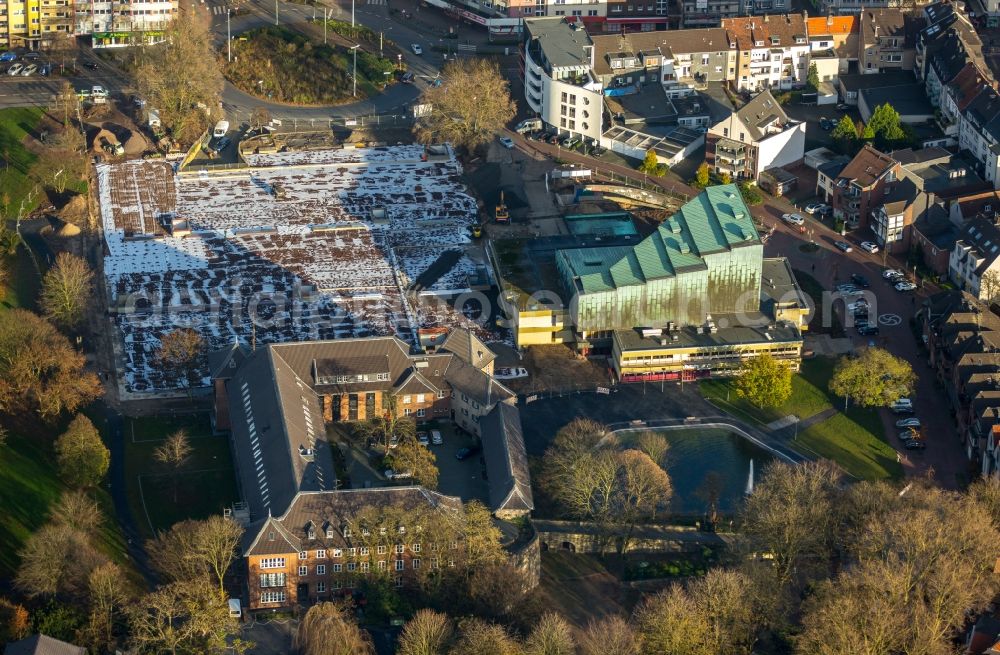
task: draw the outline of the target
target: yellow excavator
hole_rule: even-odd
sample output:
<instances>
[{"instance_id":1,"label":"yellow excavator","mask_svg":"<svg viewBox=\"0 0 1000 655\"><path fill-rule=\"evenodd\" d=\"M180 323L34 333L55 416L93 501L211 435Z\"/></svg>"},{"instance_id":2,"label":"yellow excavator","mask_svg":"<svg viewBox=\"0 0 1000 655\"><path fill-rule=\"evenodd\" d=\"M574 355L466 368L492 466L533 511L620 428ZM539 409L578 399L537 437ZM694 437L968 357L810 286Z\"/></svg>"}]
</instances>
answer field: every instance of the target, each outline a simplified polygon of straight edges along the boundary
<instances>
[{"instance_id":1,"label":"yellow excavator","mask_svg":"<svg viewBox=\"0 0 1000 655\"><path fill-rule=\"evenodd\" d=\"M495 219L497 224L505 224L510 223L509 212L506 204L505 203L503 190L502 192L501 190L498 202L495 208Z\"/></svg>"}]
</instances>

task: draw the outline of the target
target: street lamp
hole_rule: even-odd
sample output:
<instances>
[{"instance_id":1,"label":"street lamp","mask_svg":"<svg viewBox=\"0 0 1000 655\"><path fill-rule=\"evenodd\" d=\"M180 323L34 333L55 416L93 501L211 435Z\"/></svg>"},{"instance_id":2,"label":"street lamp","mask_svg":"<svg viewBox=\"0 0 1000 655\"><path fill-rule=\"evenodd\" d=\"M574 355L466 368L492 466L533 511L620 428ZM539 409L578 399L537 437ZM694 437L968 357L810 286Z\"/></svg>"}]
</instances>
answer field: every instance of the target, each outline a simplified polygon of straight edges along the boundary
<instances>
[{"instance_id":1,"label":"street lamp","mask_svg":"<svg viewBox=\"0 0 1000 655\"><path fill-rule=\"evenodd\" d=\"M258 84L260 89L260 94L263 95L263 85L264 81L262 80L258 80Z\"/></svg>"},{"instance_id":2,"label":"street lamp","mask_svg":"<svg viewBox=\"0 0 1000 655\"><path fill-rule=\"evenodd\" d=\"M353 30L354 27L355 29L355 0L352 0L351 24Z\"/></svg>"},{"instance_id":3,"label":"street lamp","mask_svg":"<svg viewBox=\"0 0 1000 655\"><path fill-rule=\"evenodd\" d=\"M357 95L356 91L357 83L356 75L357 71L357 50L360 46L360 43L351 47L350 50L352 50L354 54L353 59L353 96L356 97ZM353 5L353 0L352 1L352 7Z\"/></svg>"},{"instance_id":4,"label":"street lamp","mask_svg":"<svg viewBox=\"0 0 1000 655\"><path fill-rule=\"evenodd\" d=\"M231 43L231 28L230 23L231 9L227 6L227 58L228 62L232 62Z\"/></svg>"}]
</instances>

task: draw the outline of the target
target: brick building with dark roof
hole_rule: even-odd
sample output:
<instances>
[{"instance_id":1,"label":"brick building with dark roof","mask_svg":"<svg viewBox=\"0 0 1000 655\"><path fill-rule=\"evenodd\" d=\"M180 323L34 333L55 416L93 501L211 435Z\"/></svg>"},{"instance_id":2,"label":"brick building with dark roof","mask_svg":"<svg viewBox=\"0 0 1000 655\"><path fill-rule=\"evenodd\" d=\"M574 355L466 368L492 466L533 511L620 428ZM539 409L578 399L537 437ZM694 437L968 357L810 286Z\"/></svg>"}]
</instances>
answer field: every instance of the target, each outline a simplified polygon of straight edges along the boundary
<instances>
[{"instance_id":1,"label":"brick building with dark roof","mask_svg":"<svg viewBox=\"0 0 1000 655\"><path fill-rule=\"evenodd\" d=\"M303 560L327 558L322 546L350 536L341 534L343 525L382 506L426 506L436 510L461 507L461 500L418 487L340 490L326 428L329 423L364 421L394 410L419 422L426 419L451 420L482 440L489 483L490 511L507 519L533 510L530 476L514 393L493 378L494 351L472 334L458 330L443 340L434 352L412 352L407 344L394 337L274 344L250 351L237 345L209 356L215 394L215 426L230 432L242 503L234 509L234 518L248 525L244 554L250 571L249 609L279 607L326 598L347 581L323 576L340 573L339 563L311 563ZM417 550L399 552L403 568L398 570L401 584ZM369 565L357 561L357 574L365 573ZM355 572L355 562L345 572Z\"/></svg>"},{"instance_id":2,"label":"brick building with dark roof","mask_svg":"<svg viewBox=\"0 0 1000 655\"><path fill-rule=\"evenodd\" d=\"M87 649L43 635L38 634L13 642L8 643L4 651L4 655L87 655Z\"/></svg>"}]
</instances>

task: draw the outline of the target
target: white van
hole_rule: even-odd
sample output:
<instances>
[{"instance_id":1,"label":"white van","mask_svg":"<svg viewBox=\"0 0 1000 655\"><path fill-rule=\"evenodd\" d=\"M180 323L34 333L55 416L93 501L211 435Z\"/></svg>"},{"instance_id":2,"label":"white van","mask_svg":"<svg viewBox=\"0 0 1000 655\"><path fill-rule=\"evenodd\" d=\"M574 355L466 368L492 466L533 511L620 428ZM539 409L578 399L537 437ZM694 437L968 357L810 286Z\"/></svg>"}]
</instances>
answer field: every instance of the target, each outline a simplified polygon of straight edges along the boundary
<instances>
[{"instance_id":1,"label":"white van","mask_svg":"<svg viewBox=\"0 0 1000 655\"><path fill-rule=\"evenodd\" d=\"M229 130L229 122L225 120L220 120L215 126L212 133L213 138L220 138L226 135Z\"/></svg>"},{"instance_id":2,"label":"white van","mask_svg":"<svg viewBox=\"0 0 1000 655\"><path fill-rule=\"evenodd\" d=\"M516 126L515 131L522 134L541 130L544 126L540 118L530 118L522 121Z\"/></svg>"},{"instance_id":3,"label":"white van","mask_svg":"<svg viewBox=\"0 0 1000 655\"><path fill-rule=\"evenodd\" d=\"M241 618L242 616L241 599L231 598L228 601L229 611L229 615L234 618Z\"/></svg>"}]
</instances>

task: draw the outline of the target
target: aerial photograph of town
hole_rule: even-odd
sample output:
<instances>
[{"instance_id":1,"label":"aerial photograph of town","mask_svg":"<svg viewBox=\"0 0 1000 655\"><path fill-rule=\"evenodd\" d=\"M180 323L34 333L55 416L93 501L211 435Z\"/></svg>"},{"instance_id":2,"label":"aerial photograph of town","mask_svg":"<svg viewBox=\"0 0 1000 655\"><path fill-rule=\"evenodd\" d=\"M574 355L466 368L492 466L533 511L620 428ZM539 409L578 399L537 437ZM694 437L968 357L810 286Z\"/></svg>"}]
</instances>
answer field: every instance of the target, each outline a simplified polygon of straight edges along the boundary
<instances>
[{"instance_id":1,"label":"aerial photograph of town","mask_svg":"<svg viewBox=\"0 0 1000 655\"><path fill-rule=\"evenodd\" d=\"M4 0L0 5L0 652L4 655L1000 655L1000 0L384 0Z\"/></svg>"}]
</instances>

